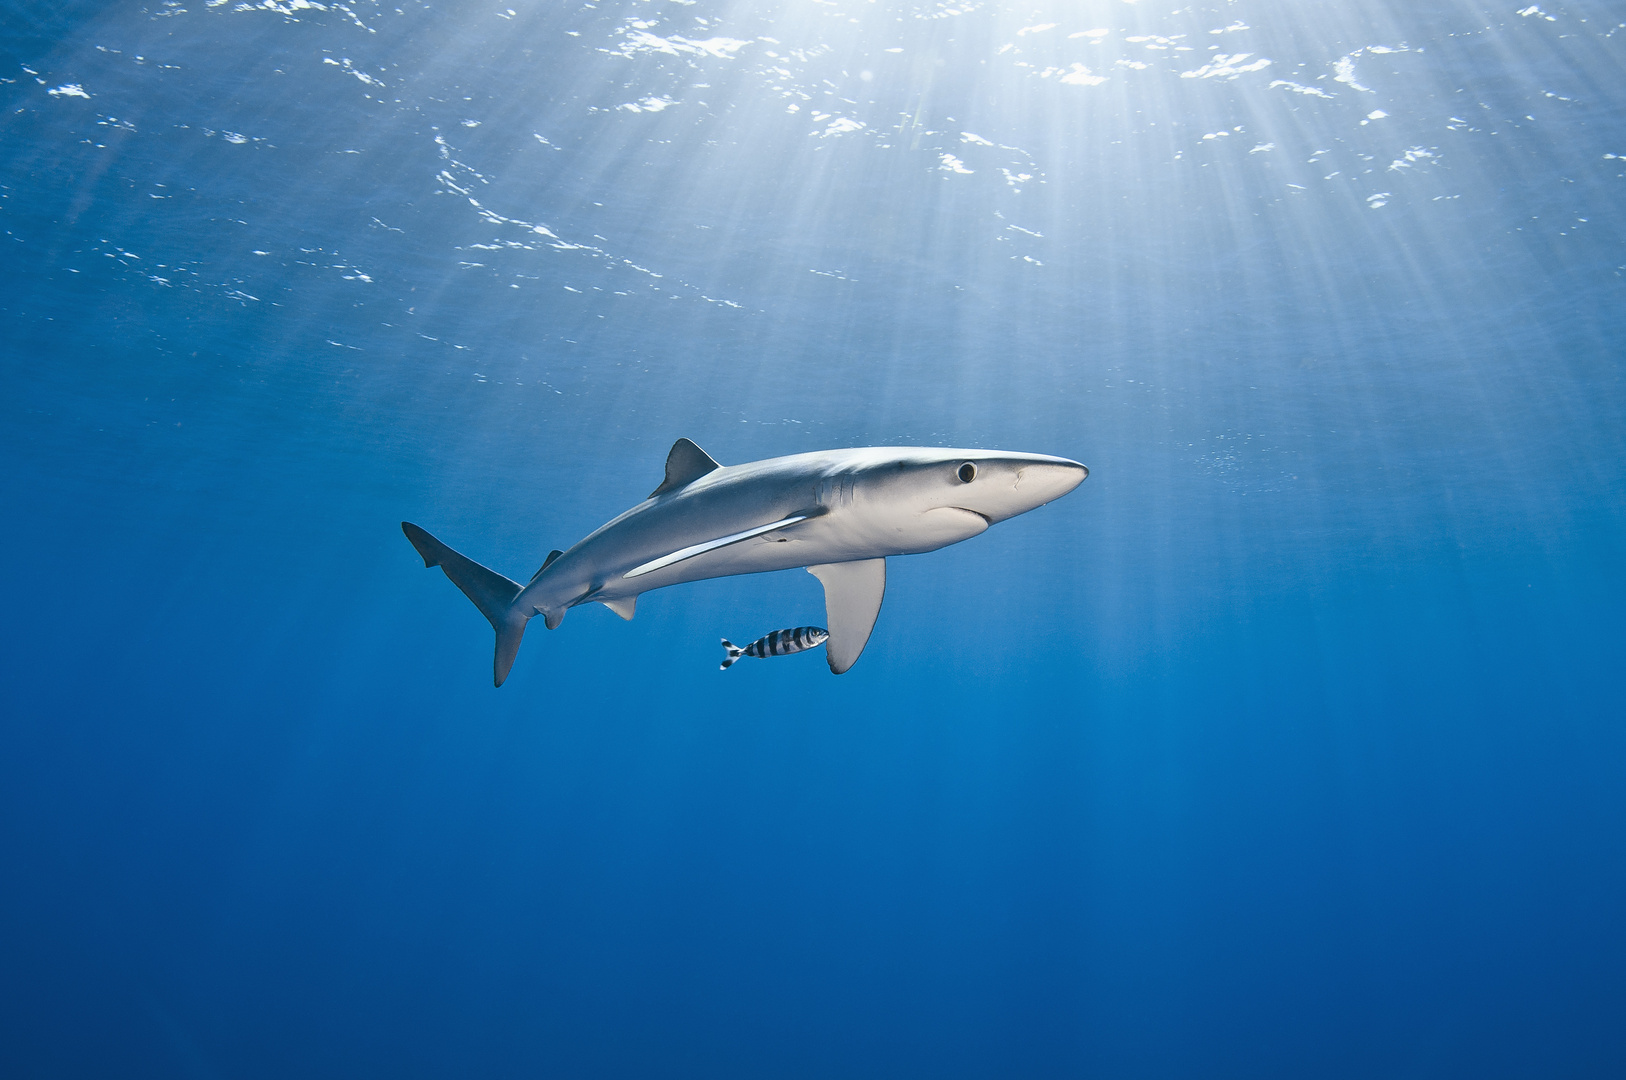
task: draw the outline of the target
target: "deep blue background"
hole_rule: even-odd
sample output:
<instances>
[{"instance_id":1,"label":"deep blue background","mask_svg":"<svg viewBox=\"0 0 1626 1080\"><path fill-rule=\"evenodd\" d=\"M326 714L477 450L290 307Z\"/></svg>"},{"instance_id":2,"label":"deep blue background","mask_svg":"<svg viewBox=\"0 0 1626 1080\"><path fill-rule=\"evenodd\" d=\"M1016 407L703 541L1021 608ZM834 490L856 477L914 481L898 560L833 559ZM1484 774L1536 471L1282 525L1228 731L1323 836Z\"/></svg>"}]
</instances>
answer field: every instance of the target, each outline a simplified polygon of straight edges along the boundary
<instances>
[{"instance_id":1,"label":"deep blue background","mask_svg":"<svg viewBox=\"0 0 1626 1080\"><path fill-rule=\"evenodd\" d=\"M1621 671L1626 485L1626 31L1608 3L1486 12L1461 4L1078 5L545 3L219 6L1 3L0 506L6 535L0 674L0 1067L7 1076L1614 1077L1626 1072L1626 752ZM982 445L1078 457L1093 473L1074 495L964 545L892 563L885 611L861 664L834 680L816 654L716 671L717 641L821 619L818 583L800 571L651 593L630 625L595 605L529 637L509 684L493 692L485 622L398 534L403 517L516 578L650 491L678 435L730 462L846 444Z\"/></svg>"}]
</instances>

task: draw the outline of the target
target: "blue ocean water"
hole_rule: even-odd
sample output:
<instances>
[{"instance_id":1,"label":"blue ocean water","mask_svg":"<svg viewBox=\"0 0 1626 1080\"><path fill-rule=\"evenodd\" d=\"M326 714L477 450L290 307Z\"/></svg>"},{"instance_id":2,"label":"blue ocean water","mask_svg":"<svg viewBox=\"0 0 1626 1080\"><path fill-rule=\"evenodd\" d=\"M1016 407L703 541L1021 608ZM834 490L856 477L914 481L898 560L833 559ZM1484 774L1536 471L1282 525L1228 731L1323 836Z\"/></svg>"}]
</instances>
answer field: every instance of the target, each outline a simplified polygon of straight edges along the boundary
<instances>
[{"instance_id":1,"label":"blue ocean water","mask_svg":"<svg viewBox=\"0 0 1626 1080\"><path fill-rule=\"evenodd\" d=\"M1626 719L1621 682L1626 571L1626 14L1617 3L1128 2L347 0L0 3L0 499L6 531L0 733L0 1072L13 1077L1617 1077L1626 1074ZM529 636L507 685L492 689L488 625L400 536L402 518L517 579L648 493L679 436L727 463L846 445L981 446L1064 455L1092 468L1076 493L945 551L892 560L885 608L862 662L838 679L816 653L719 669L719 641L823 620L819 583L800 571L696 583L646 595L630 625L595 604Z\"/></svg>"}]
</instances>

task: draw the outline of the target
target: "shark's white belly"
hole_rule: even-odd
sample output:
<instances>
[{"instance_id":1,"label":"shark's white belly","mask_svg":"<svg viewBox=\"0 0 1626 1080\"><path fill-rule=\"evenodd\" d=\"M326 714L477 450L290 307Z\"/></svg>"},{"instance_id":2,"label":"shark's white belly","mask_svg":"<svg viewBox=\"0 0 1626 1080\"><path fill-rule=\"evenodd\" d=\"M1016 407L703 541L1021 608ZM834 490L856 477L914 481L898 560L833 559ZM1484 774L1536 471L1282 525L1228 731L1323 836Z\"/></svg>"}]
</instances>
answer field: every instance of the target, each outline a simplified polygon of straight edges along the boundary
<instances>
[{"instance_id":1,"label":"shark's white belly","mask_svg":"<svg viewBox=\"0 0 1626 1080\"><path fill-rule=\"evenodd\" d=\"M780 530L711 551L649 574L629 578L624 576L634 566L608 577L593 599L629 597L662 587L715 577L765 572L926 552L973 537L988 528L988 521L976 513L955 508L939 508L924 512L888 512L884 508L846 508L815 517Z\"/></svg>"}]
</instances>

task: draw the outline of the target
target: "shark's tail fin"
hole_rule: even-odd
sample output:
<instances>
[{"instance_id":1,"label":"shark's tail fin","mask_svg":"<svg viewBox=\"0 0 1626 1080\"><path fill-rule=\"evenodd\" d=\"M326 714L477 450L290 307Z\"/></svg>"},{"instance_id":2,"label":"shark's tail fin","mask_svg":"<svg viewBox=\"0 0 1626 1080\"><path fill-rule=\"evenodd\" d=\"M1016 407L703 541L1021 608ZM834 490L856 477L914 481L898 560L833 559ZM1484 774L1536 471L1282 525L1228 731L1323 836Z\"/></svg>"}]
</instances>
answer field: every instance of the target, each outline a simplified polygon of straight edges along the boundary
<instances>
[{"instance_id":1,"label":"shark's tail fin","mask_svg":"<svg viewBox=\"0 0 1626 1080\"><path fill-rule=\"evenodd\" d=\"M721 642L726 651L726 656L720 665L720 670L725 670L738 660L743 653L743 649L736 646L726 638L722 638Z\"/></svg>"},{"instance_id":2,"label":"shark's tail fin","mask_svg":"<svg viewBox=\"0 0 1626 1080\"><path fill-rule=\"evenodd\" d=\"M509 673L520 646L527 618L513 609L513 602L523 589L521 585L467 558L441 542L425 530L409 522L402 522L402 530L424 560L426 568L439 566L445 574L485 615L497 632L494 662L494 686L501 686Z\"/></svg>"}]
</instances>

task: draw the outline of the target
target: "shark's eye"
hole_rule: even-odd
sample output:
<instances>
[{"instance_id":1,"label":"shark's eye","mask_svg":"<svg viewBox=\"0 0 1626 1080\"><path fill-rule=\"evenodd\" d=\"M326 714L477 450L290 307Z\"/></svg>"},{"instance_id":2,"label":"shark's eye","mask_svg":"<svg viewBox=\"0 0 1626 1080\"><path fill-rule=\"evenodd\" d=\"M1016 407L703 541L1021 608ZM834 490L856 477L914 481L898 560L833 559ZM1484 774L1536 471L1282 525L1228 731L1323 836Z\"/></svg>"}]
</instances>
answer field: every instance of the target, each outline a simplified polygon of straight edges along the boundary
<instances>
[{"instance_id":1,"label":"shark's eye","mask_svg":"<svg viewBox=\"0 0 1626 1080\"><path fill-rule=\"evenodd\" d=\"M957 469L957 475L961 482L965 483L969 483L973 481L977 474L977 467L975 463L971 462L965 462Z\"/></svg>"}]
</instances>

